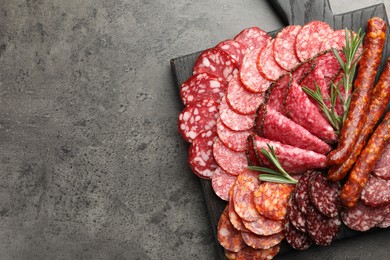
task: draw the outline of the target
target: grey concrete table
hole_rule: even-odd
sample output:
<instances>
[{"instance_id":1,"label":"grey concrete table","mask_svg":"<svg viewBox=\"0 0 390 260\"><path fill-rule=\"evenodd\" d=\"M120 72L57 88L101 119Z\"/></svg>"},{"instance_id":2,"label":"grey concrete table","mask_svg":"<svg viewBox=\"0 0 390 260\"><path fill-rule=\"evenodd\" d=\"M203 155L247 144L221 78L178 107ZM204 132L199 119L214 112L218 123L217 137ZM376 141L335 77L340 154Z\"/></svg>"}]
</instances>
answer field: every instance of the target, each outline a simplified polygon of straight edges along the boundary
<instances>
[{"instance_id":1,"label":"grey concrete table","mask_svg":"<svg viewBox=\"0 0 390 260\"><path fill-rule=\"evenodd\" d=\"M177 116L182 107L170 70L169 59L211 47L223 39L230 38L244 28L255 25L269 31L279 28L283 25L267 2L259 0L219 1L75 0L71 1L19 0L0 0L0 259L215 259L215 245L199 181L189 170L186 160L186 145L176 130ZM335 243L327 248L314 248L306 252L278 257L284 259L390 259L390 231L382 232ZM331 1L335 14L367 6L382 1ZM386 0L387 9L390 10L390 1Z\"/></svg>"}]
</instances>

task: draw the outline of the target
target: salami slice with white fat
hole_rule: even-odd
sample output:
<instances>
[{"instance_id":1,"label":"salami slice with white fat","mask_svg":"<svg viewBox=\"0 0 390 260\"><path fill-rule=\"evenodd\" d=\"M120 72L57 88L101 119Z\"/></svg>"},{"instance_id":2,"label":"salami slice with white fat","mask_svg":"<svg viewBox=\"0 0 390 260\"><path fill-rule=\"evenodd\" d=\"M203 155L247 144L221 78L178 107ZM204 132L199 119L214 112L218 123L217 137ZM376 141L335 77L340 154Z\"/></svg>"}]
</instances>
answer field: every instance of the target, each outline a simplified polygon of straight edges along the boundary
<instances>
[{"instance_id":1,"label":"salami slice with white fat","mask_svg":"<svg viewBox=\"0 0 390 260\"><path fill-rule=\"evenodd\" d=\"M217 48L227 53L236 63L239 67L242 62L244 56L247 51L245 46L241 43L237 41L229 39L219 43L216 47Z\"/></svg>"},{"instance_id":2,"label":"salami slice with white fat","mask_svg":"<svg viewBox=\"0 0 390 260\"><path fill-rule=\"evenodd\" d=\"M243 239L242 240L241 232L235 229L231 223L228 216L228 206L226 206L220 217L217 228L217 237L219 242L221 246L230 251L237 252L241 249L245 247L246 245Z\"/></svg>"},{"instance_id":3,"label":"salami slice with white fat","mask_svg":"<svg viewBox=\"0 0 390 260\"><path fill-rule=\"evenodd\" d=\"M276 155L279 161L282 166L288 173L293 174L300 174L305 172L308 170L318 168L316 169L326 168L326 155L321 154L291 146L267 139L255 135L255 145L259 155L260 159L264 166L274 168L274 166L261 152L262 147L269 152L269 149L267 145L271 145L274 149Z\"/></svg>"},{"instance_id":4,"label":"salami slice with white fat","mask_svg":"<svg viewBox=\"0 0 390 260\"><path fill-rule=\"evenodd\" d=\"M304 251L302 250L306 250L312 246L313 242L311 238L305 233L298 230L292 225L290 221L286 221L284 227L286 240L294 249Z\"/></svg>"},{"instance_id":5,"label":"salami slice with white fat","mask_svg":"<svg viewBox=\"0 0 390 260\"><path fill-rule=\"evenodd\" d=\"M224 97L221 102L219 107L219 111L220 117L225 126L226 126L232 130L237 131L243 131L248 130L253 128L256 114L249 115L245 115L239 114L232 110L228 104L226 100L226 97Z\"/></svg>"},{"instance_id":6,"label":"salami slice with white fat","mask_svg":"<svg viewBox=\"0 0 390 260\"><path fill-rule=\"evenodd\" d=\"M277 79L282 75L288 71L285 70L276 63L274 56L274 40L273 40L268 43L266 47L262 49L259 55L257 62L257 67L262 76L269 80L273 81Z\"/></svg>"},{"instance_id":7,"label":"salami slice with white fat","mask_svg":"<svg viewBox=\"0 0 390 260\"><path fill-rule=\"evenodd\" d=\"M294 192L290 197L288 201L287 212L286 218L287 218L296 229L302 232L306 232L306 214L304 213L300 210L295 197L294 194L297 194Z\"/></svg>"},{"instance_id":8,"label":"salami slice with white fat","mask_svg":"<svg viewBox=\"0 0 390 260\"><path fill-rule=\"evenodd\" d=\"M327 36L323 41L321 47L321 51L324 51L329 50L332 48L334 48L338 50L343 50L341 49L345 46L346 40L346 38L345 29L339 29L341 30L336 30L329 34Z\"/></svg>"},{"instance_id":9,"label":"salami slice with white fat","mask_svg":"<svg viewBox=\"0 0 390 260\"><path fill-rule=\"evenodd\" d=\"M218 136L225 146L229 147L228 148L237 152L241 152L246 150L246 147L247 137L254 132L253 131L252 129L241 131L234 131L225 126L220 117L217 121L217 132Z\"/></svg>"},{"instance_id":10,"label":"salami slice with white fat","mask_svg":"<svg viewBox=\"0 0 390 260\"><path fill-rule=\"evenodd\" d=\"M189 78L181 85L180 92L181 98L184 105L187 106L197 102L204 99L210 99L220 103L221 100L225 93L227 86L226 82L219 80L218 77L212 75L207 73L197 74L193 75Z\"/></svg>"},{"instance_id":11,"label":"salami slice with white fat","mask_svg":"<svg viewBox=\"0 0 390 260\"><path fill-rule=\"evenodd\" d=\"M264 31L257 27L252 27L243 30L237 35L234 38L234 40L239 42L245 46L247 50L247 51L251 51L255 49L260 49L267 45L267 44L271 39L271 37Z\"/></svg>"},{"instance_id":12,"label":"salami slice with white fat","mask_svg":"<svg viewBox=\"0 0 390 260\"><path fill-rule=\"evenodd\" d=\"M266 236L257 235L251 232L241 232L242 237L245 243L249 246L256 249L267 249L272 247L280 243L284 238L284 233L282 232L277 233L272 235Z\"/></svg>"},{"instance_id":13,"label":"salami slice with white fat","mask_svg":"<svg viewBox=\"0 0 390 260\"><path fill-rule=\"evenodd\" d=\"M178 127L179 131L182 136L186 141L191 143L200 133L211 130L216 131L215 127L218 116L218 104L214 100L210 100L204 99L188 106L179 114L178 119Z\"/></svg>"},{"instance_id":14,"label":"salami slice with white fat","mask_svg":"<svg viewBox=\"0 0 390 260\"><path fill-rule=\"evenodd\" d=\"M201 133L194 139L190 146L188 154L188 161L191 168L194 173L198 176L202 178L209 179L213 176L215 171L217 167L217 164L214 158L213 153L213 147L214 141L217 137L215 132L210 130Z\"/></svg>"},{"instance_id":15,"label":"salami slice with white fat","mask_svg":"<svg viewBox=\"0 0 390 260\"><path fill-rule=\"evenodd\" d=\"M386 228L390 227L390 211L378 225L377 223L377 227L382 228ZM386 206L389 207L390 207L390 205Z\"/></svg>"},{"instance_id":16,"label":"salami slice with white fat","mask_svg":"<svg viewBox=\"0 0 390 260\"><path fill-rule=\"evenodd\" d=\"M390 180L385 180L371 175L363 190L361 194L361 199L363 203L369 206L374 207L382 206L390 204Z\"/></svg>"},{"instance_id":17,"label":"salami slice with white fat","mask_svg":"<svg viewBox=\"0 0 390 260\"><path fill-rule=\"evenodd\" d=\"M319 212L313 207L312 207L307 216L306 228L308 233L316 245L325 246L330 245L336 237L340 229L341 223L339 217L329 218Z\"/></svg>"},{"instance_id":18,"label":"salami slice with white fat","mask_svg":"<svg viewBox=\"0 0 390 260\"><path fill-rule=\"evenodd\" d=\"M255 234L259 235L263 235L266 236L275 234L281 232L283 229L283 221L270 219L265 217L261 215L259 215L259 217L254 221L249 221L243 220L243 223L246 228Z\"/></svg>"},{"instance_id":19,"label":"salami slice with white fat","mask_svg":"<svg viewBox=\"0 0 390 260\"><path fill-rule=\"evenodd\" d=\"M240 114L249 115L254 114L259 106L264 100L264 93L254 93L247 90L241 82L237 75L235 76L229 81L226 93L226 99L231 108L236 112Z\"/></svg>"},{"instance_id":20,"label":"salami slice with white fat","mask_svg":"<svg viewBox=\"0 0 390 260\"><path fill-rule=\"evenodd\" d=\"M325 78L334 78L339 72L341 68L341 67L336 57L332 51L328 51L323 54L319 55L316 59L316 67L321 71ZM343 52L339 52L340 56L343 60L345 60Z\"/></svg>"},{"instance_id":21,"label":"salami slice with white fat","mask_svg":"<svg viewBox=\"0 0 390 260\"><path fill-rule=\"evenodd\" d=\"M280 244L278 244L268 249L255 249L249 246L245 247L238 252L233 252L226 250L225 251L225 255L227 259L232 260L265 260L272 259L277 255L280 250Z\"/></svg>"},{"instance_id":22,"label":"salami slice with white fat","mask_svg":"<svg viewBox=\"0 0 390 260\"><path fill-rule=\"evenodd\" d=\"M208 73L213 75L223 80L229 81L232 77L234 75L238 73L238 69L237 65L231 57L227 53L216 48L212 48L202 52L196 61L193 70L193 74Z\"/></svg>"},{"instance_id":23,"label":"salami slice with white fat","mask_svg":"<svg viewBox=\"0 0 390 260\"><path fill-rule=\"evenodd\" d=\"M309 183L310 179L313 174L313 171L308 171L303 174L303 175L299 180L294 193L295 201L297 204L299 208L304 214L308 214L311 204L309 192Z\"/></svg>"},{"instance_id":24,"label":"salami slice with white fat","mask_svg":"<svg viewBox=\"0 0 390 260\"><path fill-rule=\"evenodd\" d=\"M274 57L276 62L284 69L289 71L296 66L300 62L296 54L295 49L295 45L296 37L300 30L301 30L301 26L297 25L291 25L286 27L277 34L275 39L274 46Z\"/></svg>"},{"instance_id":25,"label":"salami slice with white fat","mask_svg":"<svg viewBox=\"0 0 390 260\"><path fill-rule=\"evenodd\" d=\"M255 130L257 134L271 140L297 147L303 149L310 150L318 153L325 154L331 150L331 146L312 134L304 128L277 111L270 107L265 104L262 104L257 111L257 116L255 122Z\"/></svg>"},{"instance_id":26,"label":"salami slice with white fat","mask_svg":"<svg viewBox=\"0 0 390 260\"><path fill-rule=\"evenodd\" d=\"M271 81L270 81L261 75L257 68L257 61L260 53L262 49L254 49L246 54L243 59L242 63L239 70L239 76L241 81L246 88L250 91L256 93L260 93L266 91L270 87Z\"/></svg>"},{"instance_id":27,"label":"salami slice with white fat","mask_svg":"<svg viewBox=\"0 0 390 260\"><path fill-rule=\"evenodd\" d=\"M320 52L323 40L330 34L334 31L327 23L321 21L315 20L304 25L299 32L296 37L296 43L295 45L296 49L296 53L300 61L304 61L311 58Z\"/></svg>"},{"instance_id":28,"label":"salami slice with white fat","mask_svg":"<svg viewBox=\"0 0 390 260\"><path fill-rule=\"evenodd\" d=\"M299 84L303 87L306 87L314 91L316 91L317 87L318 87L322 95L325 104L329 109L331 106L330 97L328 89L328 86L324 76L321 70L317 67ZM310 101L316 106L319 111L321 111L321 108L318 102L313 99L313 98L309 97Z\"/></svg>"},{"instance_id":29,"label":"salami slice with white fat","mask_svg":"<svg viewBox=\"0 0 390 260\"><path fill-rule=\"evenodd\" d=\"M314 60L309 60L305 62L300 64L299 66L295 67L291 73L292 75L292 80L294 80L298 83L300 84L316 67L317 63L316 64L316 59L312 59Z\"/></svg>"},{"instance_id":30,"label":"salami slice with white fat","mask_svg":"<svg viewBox=\"0 0 390 260\"><path fill-rule=\"evenodd\" d=\"M213 173L211 183L212 183L212 187L216 195L223 200L228 201L229 197L229 192L233 186L237 178L238 177L230 174L229 174L219 167L217 167Z\"/></svg>"},{"instance_id":31,"label":"salami slice with white fat","mask_svg":"<svg viewBox=\"0 0 390 260\"><path fill-rule=\"evenodd\" d=\"M385 180L390 180L390 143L388 143L385 148L381 155L377 161L374 167L373 174L375 176L381 178Z\"/></svg>"},{"instance_id":32,"label":"salami slice with white fat","mask_svg":"<svg viewBox=\"0 0 390 260\"><path fill-rule=\"evenodd\" d=\"M267 105L271 108L280 113L284 114L285 112L284 105L286 96L291 83L292 78L292 74L286 74L286 75L282 77L277 81L273 83L268 91L268 95L269 97L267 100Z\"/></svg>"},{"instance_id":33,"label":"salami slice with white fat","mask_svg":"<svg viewBox=\"0 0 390 260\"><path fill-rule=\"evenodd\" d=\"M214 142L213 149L213 153L215 160L217 163L223 170L232 175L238 175L242 172L247 168L247 162L245 152L237 152L232 150L225 146L219 138L217 138Z\"/></svg>"}]
</instances>

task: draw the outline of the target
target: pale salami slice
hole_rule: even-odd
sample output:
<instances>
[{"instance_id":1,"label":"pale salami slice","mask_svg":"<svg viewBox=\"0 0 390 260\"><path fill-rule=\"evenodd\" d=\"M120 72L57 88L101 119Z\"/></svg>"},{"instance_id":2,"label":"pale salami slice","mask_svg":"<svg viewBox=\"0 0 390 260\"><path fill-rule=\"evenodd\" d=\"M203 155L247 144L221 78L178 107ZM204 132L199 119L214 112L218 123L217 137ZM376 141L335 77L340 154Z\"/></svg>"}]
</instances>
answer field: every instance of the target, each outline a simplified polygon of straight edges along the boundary
<instances>
[{"instance_id":1,"label":"pale salami slice","mask_svg":"<svg viewBox=\"0 0 390 260\"><path fill-rule=\"evenodd\" d=\"M341 224L339 217L329 218L325 216L319 212L313 207L312 207L307 216L306 228L308 233L316 245L325 246L330 245L331 243L336 237L340 228Z\"/></svg>"},{"instance_id":2,"label":"pale salami slice","mask_svg":"<svg viewBox=\"0 0 390 260\"><path fill-rule=\"evenodd\" d=\"M228 84L226 95L226 99L231 108L237 113L246 115L250 115L255 113L260 103L264 102L264 93L254 93L247 90L241 82L237 75L230 80Z\"/></svg>"},{"instance_id":3,"label":"pale salami slice","mask_svg":"<svg viewBox=\"0 0 390 260\"><path fill-rule=\"evenodd\" d=\"M332 48L334 48L338 50L343 50L341 49L345 46L346 40L346 38L345 29L339 29L341 30L336 30L329 34L327 36L323 41L321 47L321 51L324 51L329 50Z\"/></svg>"},{"instance_id":4,"label":"pale salami slice","mask_svg":"<svg viewBox=\"0 0 390 260\"><path fill-rule=\"evenodd\" d=\"M377 227L382 228L386 228L390 227L390 213L389 213L384 217L383 221L381 221L378 225L377 223ZM389 207L390 207L390 205L386 206Z\"/></svg>"},{"instance_id":5,"label":"pale salami slice","mask_svg":"<svg viewBox=\"0 0 390 260\"><path fill-rule=\"evenodd\" d=\"M219 43L216 47L217 48L227 53L236 63L239 67L242 62L244 56L247 51L245 46L241 43L237 41L229 39Z\"/></svg>"},{"instance_id":6,"label":"pale salami slice","mask_svg":"<svg viewBox=\"0 0 390 260\"><path fill-rule=\"evenodd\" d=\"M390 207L386 206L376 207L370 207L365 205L359 200L357 204L354 208L346 208L342 210L341 215L343 223L348 227L354 230L361 231L365 231L369 230L373 228L383 221L386 215L390 213Z\"/></svg>"},{"instance_id":7,"label":"pale salami slice","mask_svg":"<svg viewBox=\"0 0 390 260\"><path fill-rule=\"evenodd\" d=\"M204 99L210 99L215 101L219 104L224 94L227 87L227 83L218 79L217 77L207 73L202 73L193 75L189 78L181 85L180 92L181 98L184 105L187 106L197 102Z\"/></svg>"},{"instance_id":8,"label":"pale salami slice","mask_svg":"<svg viewBox=\"0 0 390 260\"><path fill-rule=\"evenodd\" d=\"M253 128L256 114L249 115L245 115L239 114L232 110L228 104L226 100L226 97L224 97L221 102L220 106L219 107L219 111L220 117L225 126L226 126L232 130L237 131L243 131L248 130Z\"/></svg>"},{"instance_id":9,"label":"pale salami slice","mask_svg":"<svg viewBox=\"0 0 390 260\"><path fill-rule=\"evenodd\" d=\"M275 39L274 46L274 57L276 62L284 69L289 71L299 64L299 60L295 52L295 43L296 37L300 30L301 30L301 26L297 25L291 25L286 27L277 34Z\"/></svg>"},{"instance_id":10,"label":"pale salami slice","mask_svg":"<svg viewBox=\"0 0 390 260\"><path fill-rule=\"evenodd\" d=\"M217 167L214 172L213 176L212 177L212 187L216 195L223 200L228 201L229 197L229 192L233 186L237 178L238 177L230 174L229 174L223 170L219 167Z\"/></svg>"},{"instance_id":11,"label":"pale salami slice","mask_svg":"<svg viewBox=\"0 0 390 260\"><path fill-rule=\"evenodd\" d=\"M220 117L217 121L217 132L218 136L220 139L224 144L226 146L230 149L239 152L241 152L246 150L246 146L247 138L249 135L253 133L253 129L241 131L234 131L225 126Z\"/></svg>"},{"instance_id":12,"label":"pale salami slice","mask_svg":"<svg viewBox=\"0 0 390 260\"><path fill-rule=\"evenodd\" d=\"M233 184L233 186L229 192L229 199L228 201L229 213L228 213L231 224L238 230L245 232L250 232L244 225L241 219L237 214L234 208L233 196L234 186Z\"/></svg>"},{"instance_id":13,"label":"pale salami slice","mask_svg":"<svg viewBox=\"0 0 390 260\"><path fill-rule=\"evenodd\" d=\"M390 143L388 143L385 148L381 155L377 161L374 167L373 174L375 176L381 178L385 180L390 180Z\"/></svg>"},{"instance_id":14,"label":"pale salami slice","mask_svg":"<svg viewBox=\"0 0 390 260\"><path fill-rule=\"evenodd\" d=\"M263 235L266 236L275 234L281 232L283 229L283 222L278 220L275 220L264 217L260 215L258 219L254 221L249 221L243 220L243 223L246 228L255 234L259 235Z\"/></svg>"},{"instance_id":15,"label":"pale salami slice","mask_svg":"<svg viewBox=\"0 0 390 260\"><path fill-rule=\"evenodd\" d=\"M249 136L248 135L247 142L246 154L248 165L253 166L261 166L257 152L254 145L254 136L253 134Z\"/></svg>"},{"instance_id":16,"label":"pale salami slice","mask_svg":"<svg viewBox=\"0 0 390 260\"><path fill-rule=\"evenodd\" d=\"M297 147L303 149L310 150L318 153L325 154L331 150L331 146L312 134L304 128L277 111L266 105L262 104L257 111L257 117L255 121L255 130L257 134L271 140L277 141L281 143L286 144Z\"/></svg>"},{"instance_id":17,"label":"pale salami slice","mask_svg":"<svg viewBox=\"0 0 390 260\"><path fill-rule=\"evenodd\" d=\"M266 91L270 87L271 81L270 81L261 75L257 68L257 62L259 54L262 49L254 49L246 54L243 59L243 61L240 67L239 72L240 79L244 86L250 91L256 93L260 93Z\"/></svg>"},{"instance_id":18,"label":"pale salami slice","mask_svg":"<svg viewBox=\"0 0 390 260\"><path fill-rule=\"evenodd\" d=\"M217 138L214 142L213 149L213 153L215 160L217 163L223 170L232 175L237 175L244 171L247 167L247 162L245 152L237 152L232 150L225 146L219 138Z\"/></svg>"},{"instance_id":19,"label":"pale salami slice","mask_svg":"<svg viewBox=\"0 0 390 260\"><path fill-rule=\"evenodd\" d=\"M215 171L217 167L217 164L214 158L213 153L213 147L214 141L217 137L215 132L210 130L201 133L194 139L190 146L188 154L188 161L191 168L194 173L198 176L202 178L209 179L213 176Z\"/></svg>"},{"instance_id":20,"label":"pale salami slice","mask_svg":"<svg viewBox=\"0 0 390 260\"><path fill-rule=\"evenodd\" d=\"M313 174L313 172L312 171L308 171L303 174L303 175L299 180L298 184L296 185L296 189L294 194L295 200L299 208L304 214L308 214L311 204L309 192L309 183L310 179Z\"/></svg>"},{"instance_id":21,"label":"pale salami slice","mask_svg":"<svg viewBox=\"0 0 390 260\"><path fill-rule=\"evenodd\" d=\"M228 206L226 206L220 217L217 228L217 237L219 242L221 246L230 251L237 252L241 249L245 247L246 245L243 239L242 240L241 232L235 229L230 222L228 215Z\"/></svg>"},{"instance_id":22,"label":"pale salami slice","mask_svg":"<svg viewBox=\"0 0 390 260\"><path fill-rule=\"evenodd\" d=\"M333 32L333 30L327 23L320 21L315 20L304 25L297 35L296 38L296 54L300 61L303 61L311 58L320 52L322 44L323 39Z\"/></svg>"},{"instance_id":23,"label":"pale salami slice","mask_svg":"<svg viewBox=\"0 0 390 260\"><path fill-rule=\"evenodd\" d=\"M292 78L291 74L286 74L286 75L279 79L278 81L274 82L268 91L268 96L269 96L266 103L271 108L280 113L284 114L284 105L286 96L291 83Z\"/></svg>"},{"instance_id":24,"label":"pale salami slice","mask_svg":"<svg viewBox=\"0 0 390 260\"><path fill-rule=\"evenodd\" d=\"M179 131L182 136L187 142L191 142L202 132L211 130L214 131L216 130L216 121L218 117L218 107L216 101L204 99L188 106L179 114L178 119L178 127Z\"/></svg>"},{"instance_id":25,"label":"pale salami slice","mask_svg":"<svg viewBox=\"0 0 390 260\"><path fill-rule=\"evenodd\" d=\"M274 58L274 40L271 40L266 47L262 49L259 55L257 62L257 68L261 74L262 76L271 81L277 80L280 76L287 72L286 70L285 70L277 64Z\"/></svg>"},{"instance_id":26,"label":"pale salami slice","mask_svg":"<svg viewBox=\"0 0 390 260\"><path fill-rule=\"evenodd\" d=\"M267 249L255 249L249 246L245 247L238 252L233 252L226 250L225 251L225 256L230 260L265 260L272 259L279 253L280 249L280 244L279 244Z\"/></svg>"},{"instance_id":27,"label":"pale salami slice","mask_svg":"<svg viewBox=\"0 0 390 260\"><path fill-rule=\"evenodd\" d=\"M331 218L339 215L339 210L341 206L340 200L341 188L340 183L336 182L332 182L327 180L326 176L318 172L319 173L314 173L310 179L309 184L309 193L312 204L319 212L326 216Z\"/></svg>"},{"instance_id":28,"label":"pale salami slice","mask_svg":"<svg viewBox=\"0 0 390 260\"><path fill-rule=\"evenodd\" d=\"M305 128L314 135L327 142L332 142L337 140L337 136L334 130L327 120L323 117L316 107L310 100L307 95L303 92L302 88L294 80L289 89L286 99L286 112L288 117L293 121Z\"/></svg>"},{"instance_id":29,"label":"pale salami slice","mask_svg":"<svg viewBox=\"0 0 390 260\"><path fill-rule=\"evenodd\" d=\"M256 135L255 138L256 148L258 152L260 159L264 166L274 168L274 166L261 152L261 147L269 151L267 144L273 146L276 155L279 161L282 166L288 173L293 174L300 174L305 172L310 169L315 169L326 168L326 155L320 154L314 152L283 144L279 142L273 141L260 137Z\"/></svg>"},{"instance_id":30,"label":"pale salami slice","mask_svg":"<svg viewBox=\"0 0 390 260\"><path fill-rule=\"evenodd\" d=\"M267 44L271 39L271 37L264 31L257 27L252 27L243 30L237 35L234 38L234 40L239 42L243 44L246 47L247 51L251 51L255 49L260 49L267 45Z\"/></svg>"},{"instance_id":31,"label":"pale salami slice","mask_svg":"<svg viewBox=\"0 0 390 260\"><path fill-rule=\"evenodd\" d=\"M294 193L289 199L288 203L287 212L286 218L288 218L292 225L298 230L302 232L306 232L306 214L303 213L299 208L295 198Z\"/></svg>"},{"instance_id":32,"label":"pale salami slice","mask_svg":"<svg viewBox=\"0 0 390 260\"><path fill-rule=\"evenodd\" d=\"M299 250L306 250L312 246L313 242L311 238L307 234L296 229L290 222L291 221L286 221L284 226L285 232L285 236L287 241L294 249Z\"/></svg>"},{"instance_id":33,"label":"pale salami slice","mask_svg":"<svg viewBox=\"0 0 390 260\"><path fill-rule=\"evenodd\" d=\"M245 243L249 246L256 249L268 249L280 243L284 238L284 233L282 232L277 233L272 235L266 236L257 235L251 232L241 232L242 237Z\"/></svg>"},{"instance_id":34,"label":"pale salami slice","mask_svg":"<svg viewBox=\"0 0 390 260\"><path fill-rule=\"evenodd\" d=\"M222 80L229 81L232 77L234 75L238 73L238 69L237 65L231 57L227 53L216 48L212 48L202 52L196 61L193 70L193 74L208 73L214 75Z\"/></svg>"},{"instance_id":35,"label":"pale salami slice","mask_svg":"<svg viewBox=\"0 0 390 260\"><path fill-rule=\"evenodd\" d=\"M288 199L290 195L294 188L294 185L284 184L278 183L264 182L257 187L254 191L254 202L259 213L264 216L272 219L279 220L284 220L286 213L287 209L287 205Z\"/></svg>"},{"instance_id":36,"label":"pale salami slice","mask_svg":"<svg viewBox=\"0 0 390 260\"><path fill-rule=\"evenodd\" d=\"M361 199L363 203L369 206L374 207L382 206L390 204L390 180L385 180L378 178L374 176L371 176L368 181L361 194Z\"/></svg>"}]
</instances>

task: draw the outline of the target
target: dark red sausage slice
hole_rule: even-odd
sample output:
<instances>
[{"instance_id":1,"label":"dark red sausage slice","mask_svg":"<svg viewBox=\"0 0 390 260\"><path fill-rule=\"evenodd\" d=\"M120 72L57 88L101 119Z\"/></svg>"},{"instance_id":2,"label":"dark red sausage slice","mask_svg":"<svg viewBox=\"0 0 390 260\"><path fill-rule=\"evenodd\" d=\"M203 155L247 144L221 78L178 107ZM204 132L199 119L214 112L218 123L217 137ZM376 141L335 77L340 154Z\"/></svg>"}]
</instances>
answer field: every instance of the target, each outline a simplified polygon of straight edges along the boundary
<instances>
[{"instance_id":1,"label":"dark red sausage slice","mask_svg":"<svg viewBox=\"0 0 390 260\"><path fill-rule=\"evenodd\" d=\"M390 181L381 179L374 176L371 176L368 181L362 192L361 197L362 202L367 205L373 207L374 207L382 206L390 204Z\"/></svg>"},{"instance_id":2,"label":"dark red sausage slice","mask_svg":"<svg viewBox=\"0 0 390 260\"><path fill-rule=\"evenodd\" d=\"M295 191L292 196L289 199L288 203L286 219L288 219L291 224L298 230L302 232L306 232L306 214L304 213L300 210L296 200L295 195L294 197ZM311 204L310 206L307 207L311 207ZM308 211L309 210L305 211L308 212Z\"/></svg>"},{"instance_id":3,"label":"dark red sausage slice","mask_svg":"<svg viewBox=\"0 0 390 260\"><path fill-rule=\"evenodd\" d=\"M319 212L312 207L307 216L306 228L308 233L316 245L325 246L332 244L331 243L336 237L340 228L341 224L339 217L329 218Z\"/></svg>"},{"instance_id":4,"label":"dark red sausage slice","mask_svg":"<svg viewBox=\"0 0 390 260\"><path fill-rule=\"evenodd\" d=\"M225 52L236 62L237 66L241 66L240 65L246 52L246 47L241 43L237 41L228 39L219 43L216 47L217 48Z\"/></svg>"},{"instance_id":5,"label":"dark red sausage slice","mask_svg":"<svg viewBox=\"0 0 390 260\"><path fill-rule=\"evenodd\" d=\"M305 233L298 230L292 225L290 221L286 221L284 226L285 232L285 236L287 241L294 249L301 250L305 250L311 247L313 243L312 239Z\"/></svg>"},{"instance_id":6,"label":"dark red sausage slice","mask_svg":"<svg viewBox=\"0 0 390 260\"><path fill-rule=\"evenodd\" d=\"M309 192L309 183L311 176L315 173L312 171L308 171L303 174L303 175L299 180L298 184L296 185L296 189L294 195L297 204L299 208L304 214L308 214L311 204Z\"/></svg>"},{"instance_id":7,"label":"dark red sausage slice","mask_svg":"<svg viewBox=\"0 0 390 260\"><path fill-rule=\"evenodd\" d=\"M374 175L378 177L386 180L390 180L390 143L388 143L385 148L380 157L376 163L374 167L373 174Z\"/></svg>"}]
</instances>

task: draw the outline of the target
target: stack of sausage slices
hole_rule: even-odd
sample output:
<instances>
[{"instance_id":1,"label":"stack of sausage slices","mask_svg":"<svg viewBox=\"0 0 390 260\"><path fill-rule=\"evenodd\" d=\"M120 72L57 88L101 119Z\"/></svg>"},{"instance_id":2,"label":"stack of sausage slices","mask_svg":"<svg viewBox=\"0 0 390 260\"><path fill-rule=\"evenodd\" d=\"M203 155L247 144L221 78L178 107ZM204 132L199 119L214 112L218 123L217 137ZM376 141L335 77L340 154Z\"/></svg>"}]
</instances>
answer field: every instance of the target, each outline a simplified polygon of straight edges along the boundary
<instances>
[{"instance_id":1,"label":"stack of sausage slices","mask_svg":"<svg viewBox=\"0 0 390 260\"><path fill-rule=\"evenodd\" d=\"M190 144L188 156L189 165L195 174L204 179L211 179L213 189L220 198L228 203L221 216L217 228L218 240L224 248L228 259L271 259L279 252L281 242L285 239L296 250L305 250L314 244L323 246L328 245L335 239L343 222L350 229L365 231L375 227L387 228L390 224L390 112L382 118L390 99L390 65L388 60L378 83L374 83L385 41L386 23L379 18L372 18L368 22L363 44L354 46L354 57L347 57L351 48L348 38L357 35L349 30L333 30L326 22L312 21L303 26L295 25L286 27L273 38L258 27L245 29L232 39L226 40L201 53L193 67L193 75L181 85L180 94L185 107L179 115L178 126L180 134ZM351 89L345 84L352 84L353 74L345 64L354 59L359 62L356 79ZM337 128L329 117L329 111L345 120L341 128ZM322 97L321 102L314 96L307 93L311 91ZM279 181L287 173L290 181Z\"/></svg>"}]
</instances>

